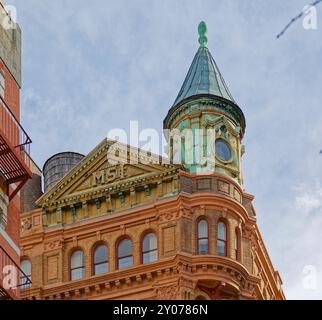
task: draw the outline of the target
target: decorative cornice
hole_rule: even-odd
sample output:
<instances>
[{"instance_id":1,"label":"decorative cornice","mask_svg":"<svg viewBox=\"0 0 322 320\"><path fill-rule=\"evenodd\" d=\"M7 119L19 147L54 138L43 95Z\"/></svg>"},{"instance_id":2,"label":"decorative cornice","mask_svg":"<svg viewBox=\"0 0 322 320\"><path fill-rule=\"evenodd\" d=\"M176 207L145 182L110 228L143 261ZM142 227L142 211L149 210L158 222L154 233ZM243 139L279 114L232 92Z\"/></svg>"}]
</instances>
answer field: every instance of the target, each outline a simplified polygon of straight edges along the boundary
<instances>
[{"instance_id":1,"label":"decorative cornice","mask_svg":"<svg viewBox=\"0 0 322 320\"><path fill-rule=\"evenodd\" d=\"M131 287L141 286L142 281L151 282L151 289L156 293L162 291L170 285L163 285L164 279L174 279L171 281L176 281L178 287L185 285L185 283L179 280L187 276L192 282L203 277L209 277L218 279L238 288L242 291L251 289L260 282L260 278L250 275L242 265L233 260L216 256L193 256L186 254L178 254L178 255L147 265L141 265L137 267L121 271L117 271L100 276L92 277L76 281L68 282L63 284L46 286L42 288L40 299L68 299L74 296L81 298L87 296L96 294L103 291L107 294L110 292L113 296L113 286L119 290ZM157 281L161 281L159 285Z\"/></svg>"},{"instance_id":2,"label":"decorative cornice","mask_svg":"<svg viewBox=\"0 0 322 320\"><path fill-rule=\"evenodd\" d=\"M164 121L164 129L168 129L173 128L173 123L183 116L188 114L193 111L195 106L198 106L198 110L201 112L208 110L212 108L224 114L230 118L236 125L242 127L241 133L241 137L243 137L245 130L246 126L246 122L243 113L239 107L234 103L223 98L211 95L197 95L184 100L179 104L170 109Z\"/></svg>"},{"instance_id":3,"label":"decorative cornice","mask_svg":"<svg viewBox=\"0 0 322 320\"><path fill-rule=\"evenodd\" d=\"M45 208L60 206L66 206L79 203L85 200L94 199L109 195L116 195L122 192L129 192L133 188L139 187L143 187L148 184L153 183L157 184L161 180L173 176L179 173L180 168L177 168L166 171L162 173L159 172L155 173L149 173L145 175L138 176L119 181L98 187L94 187L90 189L85 191L81 191L76 193L67 195L56 201L48 202L42 206Z\"/></svg>"}]
</instances>

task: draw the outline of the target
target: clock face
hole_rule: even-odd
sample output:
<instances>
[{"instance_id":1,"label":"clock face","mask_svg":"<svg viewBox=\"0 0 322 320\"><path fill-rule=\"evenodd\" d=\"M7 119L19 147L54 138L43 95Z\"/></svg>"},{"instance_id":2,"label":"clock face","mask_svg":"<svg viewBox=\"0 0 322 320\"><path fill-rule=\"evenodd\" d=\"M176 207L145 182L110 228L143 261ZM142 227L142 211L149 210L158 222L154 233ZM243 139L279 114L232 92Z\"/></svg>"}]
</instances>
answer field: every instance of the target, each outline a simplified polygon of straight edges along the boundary
<instances>
[{"instance_id":1,"label":"clock face","mask_svg":"<svg viewBox=\"0 0 322 320\"><path fill-rule=\"evenodd\" d=\"M231 149L229 145L225 140L221 139L217 139L215 143L215 149L216 155L219 159L223 161L227 161L231 160L232 154Z\"/></svg>"}]
</instances>

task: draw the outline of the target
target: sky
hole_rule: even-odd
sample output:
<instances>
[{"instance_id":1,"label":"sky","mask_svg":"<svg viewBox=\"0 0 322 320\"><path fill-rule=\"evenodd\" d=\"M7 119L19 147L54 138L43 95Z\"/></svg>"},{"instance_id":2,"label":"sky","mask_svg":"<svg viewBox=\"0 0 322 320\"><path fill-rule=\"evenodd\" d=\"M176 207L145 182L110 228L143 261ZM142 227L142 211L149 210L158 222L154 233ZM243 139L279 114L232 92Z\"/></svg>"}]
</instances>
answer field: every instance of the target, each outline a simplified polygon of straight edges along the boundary
<instances>
[{"instance_id":1,"label":"sky","mask_svg":"<svg viewBox=\"0 0 322 320\"><path fill-rule=\"evenodd\" d=\"M322 4L317 6L317 30L306 30L299 19L277 41L276 36L293 17L299 14L308 2L301 0L235 0L119 1L5 0L6 4L14 5L17 10L17 18L23 33L23 80L21 96L22 122L33 141L31 150L32 156L41 168L52 154L63 151L74 151L87 154L114 128L129 129L130 120L139 120L139 129L154 128L161 133L163 120L176 97L198 47L197 25L203 19L208 27L208 47L217 63L234 98L245 114L247 125L244 141L246 152L243 158L243 172L246 192L256 195L254 202L257 213L258 224L275 268L279 271L284 283L283 288L288 299L322 299L322 176L322 60Z\"/></svg>"}]
</instances>

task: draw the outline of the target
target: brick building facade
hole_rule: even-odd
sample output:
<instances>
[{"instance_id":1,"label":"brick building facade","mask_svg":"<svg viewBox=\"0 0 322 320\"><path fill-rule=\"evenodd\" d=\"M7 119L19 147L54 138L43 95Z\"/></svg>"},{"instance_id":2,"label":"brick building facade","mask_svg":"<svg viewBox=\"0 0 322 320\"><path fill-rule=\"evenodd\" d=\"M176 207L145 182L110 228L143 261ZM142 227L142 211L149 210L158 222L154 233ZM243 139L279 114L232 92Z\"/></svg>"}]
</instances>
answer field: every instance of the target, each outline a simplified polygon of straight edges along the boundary
<instances>
[{"instance_id":1,"label":"brick building facade","mask_svg":"<svg viewBox=\"0 0 322 320\"><path fill-rule=\"evenodd\" d=\"M20 225L20 194L19 192L31 175L28 165L28 147L31 141L27 134L20 124L20 98L21 76L21 32L19 26L11 20L1 0L0 3L0 117L0 299L19 299L19 293L20 269L19 271L20 257L19 239Z\"/></svg>"},{"instance_id":2,"label":"brick building facade","mask_svg":"<svg viewBox=\"0 0 322 320\"><path fill-rule=\"evenodd\" d=\"M202 22L199 26L200 46L177 98L164 121L164 128L170 130L167 136L171 161L135 148L105 139L86 156L58 182L36 201L38 208L21 215L21 238L22 262L29 267L32 282L31 296L36 299L183 299L187 300L220 299L284 299L281 277L273 267L256 222L256 213L252 204L253 196L245 192L240 164L244 149L242 141L246 126L244 115L230 94L220 72L207 47L206 25ZM207 161L196 161L197 148ZM197 143L197 128L203 132L201 142ZM207 132L211 132L212 143L208 150ZM177 137L171 133L174 129L179 136L179 143L174 143ZM192 136L180 136L184 131L192 132ZM173 161L180 154L181 161ZM187 161L193 153L193 161Z\"/></svg>"}]
</instances>

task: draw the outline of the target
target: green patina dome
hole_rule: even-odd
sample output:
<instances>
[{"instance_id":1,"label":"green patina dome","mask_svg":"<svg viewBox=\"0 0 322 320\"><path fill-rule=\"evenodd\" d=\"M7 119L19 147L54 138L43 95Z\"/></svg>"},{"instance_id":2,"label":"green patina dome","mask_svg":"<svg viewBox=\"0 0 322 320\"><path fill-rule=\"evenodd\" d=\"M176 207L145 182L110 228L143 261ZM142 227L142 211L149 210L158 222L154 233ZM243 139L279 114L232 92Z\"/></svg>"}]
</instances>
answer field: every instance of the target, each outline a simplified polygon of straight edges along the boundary
<instances>
[{"instance_id":1,"label":"green patina dome","mask_svg":"<svg viewBox=\"0 0 322 320\"><path fill-rule=\"evenodd\" d=\"M207 47L201 45L195 56L179 93L174 103L174 106L178 104L182 101L190 97L202 94L208 94L224 98L235 103L233 98L229 91L216 63Z\"/></svg>"},{"instance_id":2,"label":"green patina dome","mask_svg":"<svg viewBox=\"0 0 322 320\"><path fill-rule=\"evenodd\" d=\"M205 35L207 32L207 24L203 21L198 25L199 41L200 46L195 56L179 93L173 105L178 105L182 101L193 96L203 94L208 94L224 98L235 103L222 76L216 63L207 47L207 38Z\"/></svg>"},{"instance_id":3,"label":"green patina dome","mask_svg":"<svg viewBox=\"0 0 322 320\"><path fill-rule=\"evenodd\" d=\"M231 94L219 69L207 46L207 39L206 35L207 31L207 24L203 21L198 25L199 41L199 48L194 58L177 97L166 118L165 121L166 122L171 113L178 107L187 101L203 97L213 98L215 100L224 100L229 105L226 111L235 115L237 114L239 124L244 130L246 125L244 116Z\"/></svg>"}]
</instances>

